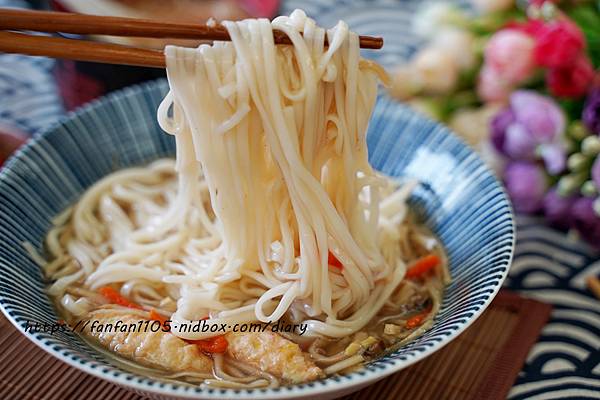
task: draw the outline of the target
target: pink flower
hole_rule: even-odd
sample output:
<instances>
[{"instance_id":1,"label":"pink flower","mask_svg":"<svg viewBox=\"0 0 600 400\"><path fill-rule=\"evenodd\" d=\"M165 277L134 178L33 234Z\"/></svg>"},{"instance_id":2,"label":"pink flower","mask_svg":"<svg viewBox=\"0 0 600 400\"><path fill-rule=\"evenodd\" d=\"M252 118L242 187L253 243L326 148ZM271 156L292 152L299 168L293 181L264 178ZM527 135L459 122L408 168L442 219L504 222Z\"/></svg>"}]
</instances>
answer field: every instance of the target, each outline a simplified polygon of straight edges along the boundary
<instances>
[{"instance_id":1,"label":"pink flower","mask_svg":"<svg viewBox=\"0 0 600 400\"><path fill-rule=\"evenodd\" d=\"M529 4L530 4L534 6L538 6L538 7L543 5L543 4L547 2L551 3L555 3L557 1L553 0L529 0Z\"/></svg>"},{"instance_id":2,"label":"pink flower","mask_svg":"<svg viewBox=\"0 0 600 400\"><path fill-rule=\"evenodd\" d=\"M547 72L546 81L552 95L559 97L578 98L586 94L594 78L594 69L589 59L582 53L571 66L551 69Z\"/></svg>"},{"instance_id":3,"label":"pink flower","mask_svg":"<svg viewBox=\"0 0 600 400\"><path fill-rule=\"evenodd\" d=\"M495 69L489 66L484 66L480 72L477 90L480 98L487 102L502 102L507 100L513 88L503 80Z\"/></svg>"},{"instance_id":4,"label":"pink flower","mask_svg":"<svg viewBox=\"0 0 600 400\"><path fill-rule=\"evenodd\" d=\"M495 70L498 76L509 85L522 83L532 75L536 66L533 53L536 45L534 39L526 33L515 29L505 29L499 31L493 35L487 44L485 50L485 65Z\"/></svg>"},{"instance_id":5,"label":"pink flower","mask_svg":"<svg viewBox=\"0 0 600 400\"><path fill-rule=\"evenodd\" d=\"M534 54L536 63L541 66L552 68L565 68L571 66L581 54L585 46L585 39L583 34L579 27L567 18L563 18L541 25L535 32L536 42Z\"/></svg>"},{"instance_id":6,"label":"pink flower","mask_svg":"<svg viewBox=\"0 0 600 400\"><path fill-rule=\"evenodd\" d=\"M504 29L513 29L518 30L527 34L533 37L536 37L538 33L543 29L544 25L544 21L537 19L529 19L525 22L515 21L510 21L505 25Z\"/></svg>"},{"instance_id":7,"label":"pink flower","mask_svg":"<svg viewBox=\"0 0 600 400\"><path fill-rule=\"evenodd\" d=\"M255 17L265 17L270 18L276 15L279 6L279 2L275 0L246 0L241 2L240 6L245 8Z\"/></svg>"}]
</instances>

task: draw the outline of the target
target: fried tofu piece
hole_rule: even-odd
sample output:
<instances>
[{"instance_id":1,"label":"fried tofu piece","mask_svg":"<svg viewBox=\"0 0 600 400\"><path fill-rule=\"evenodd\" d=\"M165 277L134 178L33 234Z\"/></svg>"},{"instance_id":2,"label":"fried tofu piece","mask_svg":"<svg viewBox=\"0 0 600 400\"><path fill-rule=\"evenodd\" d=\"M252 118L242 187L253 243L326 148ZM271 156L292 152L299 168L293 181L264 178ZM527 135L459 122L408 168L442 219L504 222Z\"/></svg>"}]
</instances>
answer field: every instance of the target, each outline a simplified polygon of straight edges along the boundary
<instances>
[{"instance_id":1,"label":"fried tofu piece","mask_svg":"<svg viewBox=\"0 0 600 400\"><path fill-rule=\"evenodd\" d=\"M97 340L105 347L124 357L138 362L146 366L157 368L172 372L188 372L211 373L212 369L212 360L201 352L196 345L190 344L170 333L160 330L153 332L149 329L140 331L136 330L128 332L114 329L119 320L119 326L137 325L144 318L131 314L125 314L121 312L108 312L100 310L95 310L88 315L89 322L83 330L84 334ZM104 329L101 333L98 329L91 329L95 320L99 321L96 328L102 323ZM112 329L106 329L107 324L112 324Z\"/></svg>"},{"instance_id":2,"label":"fried tofu piece","mask_svg":"<svg viewBox=\"0 0 600 400\"><path fill-rule=\"evenodd\" d=\"M312 362L307 354L303 353L297 344L275 333L270 332L240 333L229 332L225 335L228 342L227 354L233 358L252 365L265 372L269 373L292 383L298 383L311 381L324 376L323 371Z\"/></svg>"}]
</instances>

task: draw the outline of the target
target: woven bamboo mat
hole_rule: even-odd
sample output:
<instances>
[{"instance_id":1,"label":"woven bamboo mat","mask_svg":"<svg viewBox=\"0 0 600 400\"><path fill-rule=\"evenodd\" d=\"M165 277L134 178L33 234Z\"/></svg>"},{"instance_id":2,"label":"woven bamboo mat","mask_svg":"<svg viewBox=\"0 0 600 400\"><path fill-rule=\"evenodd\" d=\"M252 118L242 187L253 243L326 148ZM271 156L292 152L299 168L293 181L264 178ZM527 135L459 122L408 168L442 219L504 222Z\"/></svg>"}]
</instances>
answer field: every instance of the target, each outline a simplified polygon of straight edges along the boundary
<instances>
[{"instance_id":1,"label":"woven bamboo mat","mask_svg":"<svg viewBox=\"0 0 600 400\"><path fill-rule=\"evenodd\" d=\"M347 398L352 399L462 399L504 399L522 366L529 349L535 342L550 313L550 306L503 291L496 298L488 310L462 335L443 349L426 359ZM144 399L144 397L70 367L41 350L17 331L4 317L0 315L0 399L49 400L90 399L132 400Z\"/></svg>"}]
</instances>

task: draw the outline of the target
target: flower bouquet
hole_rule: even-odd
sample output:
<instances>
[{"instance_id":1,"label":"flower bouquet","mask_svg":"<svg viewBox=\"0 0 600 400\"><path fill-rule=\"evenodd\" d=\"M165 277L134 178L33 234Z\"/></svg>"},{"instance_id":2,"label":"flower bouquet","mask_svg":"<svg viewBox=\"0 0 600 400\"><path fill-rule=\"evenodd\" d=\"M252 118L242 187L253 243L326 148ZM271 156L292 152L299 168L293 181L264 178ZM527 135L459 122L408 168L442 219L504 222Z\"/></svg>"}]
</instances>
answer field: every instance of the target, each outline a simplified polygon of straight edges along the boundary
<instances>
[{"instance_id":1,"label":"flower bouquet","mask_svg":"<svg viewBox=\"0 0 600 400\"><path fill-rule=\"evenodd\" d=\"M480 151L502 178L517 212L544 215L551 224L577 233L593 245L600 246L600 73L596 70L600 64L600 1L557 1L471 0L475 9L461 9L446 2L430 3L415 17L414 30L427 41L410 61L395 70L391 94L434 118L446 123Z\"/></svg>"}]
</instances>

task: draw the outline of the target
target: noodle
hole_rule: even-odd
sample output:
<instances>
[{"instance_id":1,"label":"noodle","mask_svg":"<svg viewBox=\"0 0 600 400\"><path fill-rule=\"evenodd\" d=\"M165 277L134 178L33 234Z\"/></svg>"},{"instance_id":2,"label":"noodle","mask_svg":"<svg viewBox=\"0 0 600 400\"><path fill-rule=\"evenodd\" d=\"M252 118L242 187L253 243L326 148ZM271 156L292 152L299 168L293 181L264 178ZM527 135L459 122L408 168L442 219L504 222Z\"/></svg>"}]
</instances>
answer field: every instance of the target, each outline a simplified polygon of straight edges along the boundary
<instances>
[{"instance_id":1,"label":"noodle","mask_svg":"<svg viewBox=\"0 0 600 400\"><path fill-rule=\"evenodd\" d=\"M184 155L200 160L199 165L177 158L191 167L190 176L200 175L200 165L208 183L212 207L221 226L223 244L217 275L234 270L231 264L240 263L232 275L222 281L260 274L265 291L255 300L255 319L265 322L281 319L296 299L305 298L314 315L325 313L327 322L305 320L312 332L339 337L362 328L402 278L404 266L395 260L384 260L377 244L377 194L381 179L364 179L376 176L368 163L364 134L367 120L357 120L358 93L365 94L372 109L376 94L376 75L369 70L360 70L357 37L341 22L326 34L300 11L274 21L256 20L225 24L233 42L201 46L196 50L170 47L166 49L168 75L172 90L159 109L160 125L180 141L193 144L195 154L188 150ZM327 257L329 250L344 264L343 278L347 289L330 285ZM272 39L272 28L286 32L294 44L294 52L277 50ZM302 77L302 94L286 96L296 77L296 68L275 67L281 64L292 65L300 60L311 60L316 68L305 62L296 64ZM269 263L269 253L274 242L283 250L278 253L285 274L277 274ZM327 120L336 121L335 148L324 143L328 125L314 122ZM198 310L187 304L188 313L176 312L181 320L197 318ZM372 202L359 202L359 193L371 192ZM330 46L325 52L319 39L326 35L330 38ZM219 96L224 87L232 88L235 82L237 91L228 90L228 96ZM240 294L251 298L256 295L241 290ZM252 191L250 187L264 187L262 192ZM329 191L337 191L333 204ZM273 312L264 312L269 304ZM231 61L235 50L237 62ZM172 119L166 112L173 109ZM299 257L293 246L299 246ZM265 152L264 141L270 147Z\"/></svg>"},{"instance_id":2,"label":"noodle","mask_svg":"<svg viewBox=\"0 0 600 400\"><path fill-rule=\"evenodd\" d=\"M48 290L67 315L82 316L95 309L101 315L118 311L148 319L149 309L171 318L172 334L186 341L213 339L219 332L193 332L182 328L201 319L210 326L290 321L307 327L305 336L282 334L287 340L309 350L303 355L325 367L324 374L341 372L375 355L378 343L395 344L383 331L384 322L403 323L429 305L429 312L417 330L406 328L396 341L405 341L422 333L440 307L443 286L450 280L445 260L431 277L415 281L405 279L407 267L427 253L444 258L437 240L413 222L405 203L418 182L398 183L376 173L369 164L366 137L367 124L376 100L378 78L387 79L381 68L360 58L358 38L342 21L327 32L298 9L288 17L224 23L232 42L217 42L194 49L169 46L165 49L170 90L158 108L157 117L162 129L176 138L176 161L159 160L146 167L117 171L93 185L80 200L57 220L46 241L49 263L29 250L53 281ZM252 363L227 361L232 357L214 353L212 376L197 372L171 374L166 377L236 388L280 385L281 377L264 371ZM95 291L109 285L142 309L134 310L108 303ZM273 41L273 29L286 32L293 46L276 46ZM345 353L341 344L353 346L352 354Z\"/></svg>"}]
</instances>

